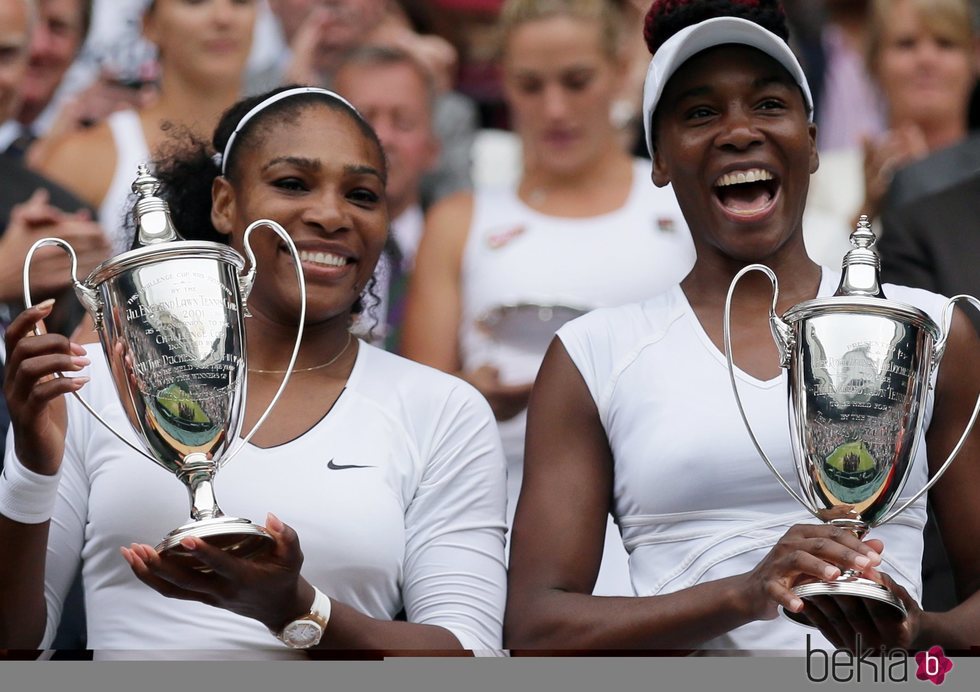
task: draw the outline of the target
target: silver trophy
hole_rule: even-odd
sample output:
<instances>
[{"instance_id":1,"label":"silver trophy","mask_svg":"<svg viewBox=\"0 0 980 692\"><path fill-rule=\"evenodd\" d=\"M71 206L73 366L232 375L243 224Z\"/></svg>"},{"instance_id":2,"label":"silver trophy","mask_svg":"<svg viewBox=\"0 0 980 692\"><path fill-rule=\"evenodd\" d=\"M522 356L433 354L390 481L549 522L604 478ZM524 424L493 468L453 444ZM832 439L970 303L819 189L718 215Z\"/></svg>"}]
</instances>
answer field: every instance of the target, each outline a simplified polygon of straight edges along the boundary
<instances>
[{"instance_id":1,"label":"silver trophy","mask_svg":"<svg viewBox=\"0 0 980 692\"><path fill-rule=\"evenodd\" d=\"M131 443L76 394L80 402L98 421L132 449L174 474L189 488L192 520L169 533L155 548L204 569L179 546L182 539L193 535L240 557L251 557L269 550L275 542L264 528L245 519L225 516L217 505L212 487L215 472L243 448L277 403L292 371L301 340L305 315L305 285L298 255L289 235L275 222L260 219L247 227L243 242L251 265L246 273L244 257L222 243L183 240L173 226L167 203L156 195L160 183L141 165L132 189L139 195L135 210L139 247L104 261L82 282L77 279L77 258L71 246L59 238L44 238L33 245L24 262L24 292L27 305L32 305L28 276L33 253L44 245L57 245L69 252L74 291L94 321L125 414L144 450ZM273 400L247 436L241 439L247 375L244 320L248 315L245 303L254 281L256 266L249 240L253 230L261 226L272 228L290 249L296 268L301 298L300 326L287 371Z\"/></svg>"},{"instance_id":2,"label":"silver trophy","mask_svg":"<svg viewBox=\"0 0 980 692\"><path fill-rule=\"evenodd\" d=\"M724 319L725 352L736 404L756 449L786 490L819 520L849 529L860 539L871 529L888 522L917 500L942 476L963 445L980 411L980 399L960 440L932 479L897 509L892 510L907 480L921 435L923 409L934 372L942 358L954 303L965 299L980 309L978 299L963 295L949 299L943 311L943 331L923 310L886 299L879 281L879 255L872 249L877 239L864 216L850 239L852 249L844 256L842 281L834 296L804 301L777 317L778 283L773 271L760 263L745 267L733 279L727 297ZM758 442L739 397L731 351L730 315L732 298L738 281L750 271L763 271L774 285L769 320L781 361L788 374L789 428L800 489L797 493L778 472ZM903 603L885 587L848 569L834 581L814 581L796 586L793 591L803 600L820 596L869 598L893 606L902 618L907 614ZM804 610L797 614L784 610L784 615L802 624L813 626Z\"/></svg>"}]
</instances>

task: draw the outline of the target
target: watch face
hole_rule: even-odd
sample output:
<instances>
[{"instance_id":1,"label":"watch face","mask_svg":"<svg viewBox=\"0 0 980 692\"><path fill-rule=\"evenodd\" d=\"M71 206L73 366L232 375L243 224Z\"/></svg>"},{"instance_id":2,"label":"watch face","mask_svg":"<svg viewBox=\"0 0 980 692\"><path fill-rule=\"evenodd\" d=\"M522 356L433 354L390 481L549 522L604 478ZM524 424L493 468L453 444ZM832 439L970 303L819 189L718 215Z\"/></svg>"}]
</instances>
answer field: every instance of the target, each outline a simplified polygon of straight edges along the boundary
<instances>
[{"instance_id":1,"label":"watch face","mask_svg":"<svg viewBox=\"0 0 980 692\"><path fill-rule=\"evenodd\" d=\"M307 648L318 643L322 634L322 628L316 623L309 620L299 620L291 623L286 627L283 633L283 639L291 646L297 648Z\"/></svg>"}]
</instances>

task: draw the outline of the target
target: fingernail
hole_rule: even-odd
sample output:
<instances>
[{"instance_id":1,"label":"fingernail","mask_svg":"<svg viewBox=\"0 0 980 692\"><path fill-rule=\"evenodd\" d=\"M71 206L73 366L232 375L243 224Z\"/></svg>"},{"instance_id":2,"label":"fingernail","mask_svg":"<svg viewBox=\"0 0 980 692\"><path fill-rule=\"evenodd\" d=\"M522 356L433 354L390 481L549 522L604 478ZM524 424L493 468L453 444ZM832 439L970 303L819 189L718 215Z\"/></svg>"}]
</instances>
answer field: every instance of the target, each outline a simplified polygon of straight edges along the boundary
<instances>
[{"instance_id":1,"label":"fingernail","mask_svg":"<svg viewBox=\"0 0 980 692\"><path fill-rule=\"evenodd\" d=\"M197 544L195 538L189 536L184 538L179 543L185 548L192 551L197 549Z\"/></svg>"},{"instance_id":2,"label":"fingernail","mask_svg":"<svg viewBox=\"0 0 980 692\"><path fill-rule=\"evenodd\" d=\"M832 566L826 566L823 571L825 578L830 579L835 579L838 575L839 571L836 567Z\"/></svg>"},{"instance_id":3,"label":"fingernail","mask_svg":"<svg viewBox=\"0 0 980 692\"><path fill-rule=\"evenodd\" d=\"M803 600L796 598L790 601L789 607L792 612L799 612L803 607Z\"/></svg>"},{"instance_id":4,"label":"fingernail","mask_svg":"<svg viewBox=\"0 0 980 692\"><path fill-rule=\"evenodd\" d=\"M87 356L87 350L80 344L74 342L70 342L70 351L74 354L80 356Z\"/></svg>"},{"instance_id":5,"label":"fingernail","mask_svg":"<svg viewBox=\"0 0 980 692\"><path fill-rule=\"evenodd\" d=\"M869 557L858 555L854 560L855 564L862 568L864 568L871 564L871 559L867 558Z\"/></svg>"},{"instance_id":6,"label":"fingernail","mask_svg":"<svg viewBox=\"0 0 980 692\"><path fill-rule=\"evenodd\" d=\"M871 562L876 562L874 563L880 562L881 558L880 554L874 551L870 551L867 556Z\"/></svg>"},{"instance_id":7,"label":"fingernail","mask_svg":"<svg viewBox=\"0 0 980 692\"><path fill-rule=\"evenodd\" d=\"M71 358L72 365L79 369L91 364L91 362L88 358L80 356L76 356Z\"/></svg>"},{"instance_id":8,"label":"fingernail","mask_svg":"<svg viewBox=\"0 0 980 692\"><path fill-rule=\"evenodd\" d=\"M283 523L275 515L270 512L267 516L267 527L272 529L277 532L281 532L284 527Z\"/></svg>"},{"instance_id":9,"label":"fingernail","mask_svg":"<svg viewBox=\"0 0 980 692\"><path fill-rule=\"evenodd\" d=\"M48 299L37 304L35 306L36 309L43 311L49 310L55 303L55 299L51 298L53 299Z\"/></svg>"},{"instance_id":10,"label":"fingernail","mask_svg":"<svg viewBox=\"0 0 980 692\"><path fill-rule=\"evenodd\" d=\"M92 378L85 376L79 376L75 377L71 377L72 383L76 388L80 388L89 382Z\"/></svg>"}]
</instances>

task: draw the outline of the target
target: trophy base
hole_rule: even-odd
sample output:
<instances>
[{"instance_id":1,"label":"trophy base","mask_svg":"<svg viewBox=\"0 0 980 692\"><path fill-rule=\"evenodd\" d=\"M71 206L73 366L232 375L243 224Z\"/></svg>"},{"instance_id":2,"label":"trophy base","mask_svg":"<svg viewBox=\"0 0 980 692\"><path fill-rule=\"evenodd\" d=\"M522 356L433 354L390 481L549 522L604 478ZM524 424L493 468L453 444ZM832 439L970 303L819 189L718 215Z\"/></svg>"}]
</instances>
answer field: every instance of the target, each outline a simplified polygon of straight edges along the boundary
<instances>
[{"instance_id":1,"label":"trophy base","mask_svg":"<svg viewBox=\"0 0 980 692\"><path fill-rule=\"evenodd\" d=\"M826 597L838 598L843 597L869 599L890 606L894 609L896 618L903 619L907 616L907 611L904 605L890 590L878 583L862 577L849 576L845 574L834 581L828 582L814 582L798 586L793 589L794 593L805 602L813 598ZM799 624L810 627L816 627L806 614L806 609L798 613L789 612L780 606L783 615Z\"/></svg>"},{"instance_id":2,"label":"trophy base","mask_svg":"<svg viewBox=\"0 0 980 692\"><path fill-rule=\"evenodd\" d=\"M181 546L180 542L187 537L195 537L230 554L243 559L253 558L268 552L274 546L274 538L263 528L245 519L229 517L195 521L174 529L156 547L157 552L164 554L170 559L176 559L201 572L210 572L212 569L200 563L196 557Z\"/></svg>"}]
</instances>

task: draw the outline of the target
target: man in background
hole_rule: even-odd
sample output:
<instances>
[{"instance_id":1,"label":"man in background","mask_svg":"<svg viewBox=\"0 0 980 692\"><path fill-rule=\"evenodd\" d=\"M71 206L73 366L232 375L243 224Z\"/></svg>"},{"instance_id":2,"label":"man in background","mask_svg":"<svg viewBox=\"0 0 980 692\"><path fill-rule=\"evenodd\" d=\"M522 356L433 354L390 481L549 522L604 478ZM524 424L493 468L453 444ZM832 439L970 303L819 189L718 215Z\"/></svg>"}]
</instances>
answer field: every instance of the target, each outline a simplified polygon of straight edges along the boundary
<instances>
[{"instance_id":1,"label":"man in background","mask_svg":"<svg viewBox=\"0 0 980 692\"><path fill-rule=\"evenodd\" d=\"M38 0L38 16L32 33L27 73L21 91L21 103L16 115L17 121L26 127L36 126L41 134L54 118L54 109L49 109L54 97L66 74L81 50L91 22L92 0Z\"/></svg>"},{"instance_id":2,"label":"man in background","mask_svg":"<svg viewBox=\"0 0 980 692\"><path fill-rule=\"evenodd\" d=\"M436 95L431 74L410 54L400 49L383 46L364 46L349 53L336 69L333 87L359 110L377 132L388 161L388 177L386 192L391 219L391 241L376 274L380 301L374 310L369 309L365 319L370 327L372 311L378 324L375 330L390 350L397 350L398 334L401 323L405 284L412 270L424 223L420 192L422 179L435 165L439 155L439 143L433 128L434 106Z\"/></svg>"},{"instance_id":3,"label":"man in background","mask_svg":"<svg viewBox=\"0 0 980 692\"><path fill-rule=\"evenodd\" d=\"M423 206L427 206L452 193L471 188L472 150L478 124L478 112L473 101L454 90L458 57L456 50L448 41L433 33L433 27L424 23L424 16L407 11L408 3L401 0L269 0L269 6L279 23L288 49L283 52L277 65L249 83L248 93L259 93L283 84L299 83L335 88L336 73L349 53L364 45L386 45L406 52L427 69L434 87L434 128L441 148L438 162L426 175L422 183Z\"/></svg>"},{"instance_id":4,"label":"man in background","mask_svg":"<svg viewBox=\"0 0 980 692\"><path fill-rule=\"evenodd\" d=\"M80 276L84 276L108 254L108 244L101 228L94 222L92 212L68 192L28 169L18 155L3 152L0 156L0 258L0 335L11 318L25 306L21 277L27 253L36 240L50 236L60 237L70 242L78 254ZM20 108L22 90L29 70L30 40L36 7L34 0L0 0L0 122L12 119ZM40 249L32 263L31 283L33 302L62 297L48 322L49 331L70 334L81 315L77 301L70 294L71 275L68 257L62 250L53 247ZM6 434L8 422L5 407L0 412L0 437ZM0 445L0 466L4 448Z\"/></svg>"},{"instance_id":5,"label":"man in background","mask_svg":"<svg viewBox=\"0 0 980 692\"><path fill-rule=\"evenodd\" d=\"M976 266L980 254L980 227L976 224L980 216L980 164L961 172L960 179L940 189L927 191L902 204L884 206L882 214L882 232L878 247L882 263L882 278L886 281L925 289L948 296L966 294L980 298L980 272ZM980 332L980 312L963 304L965 313Z\"/></svg>"}]
</instances>

